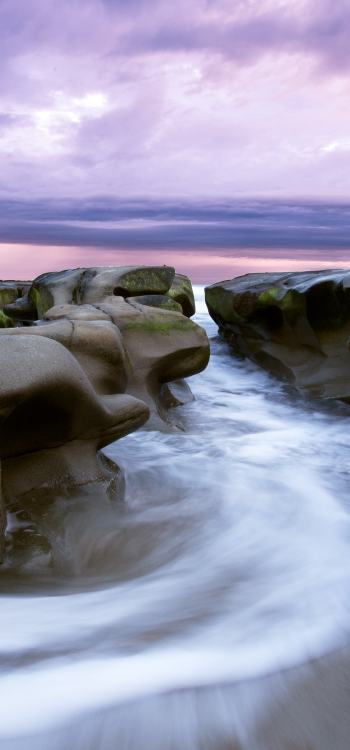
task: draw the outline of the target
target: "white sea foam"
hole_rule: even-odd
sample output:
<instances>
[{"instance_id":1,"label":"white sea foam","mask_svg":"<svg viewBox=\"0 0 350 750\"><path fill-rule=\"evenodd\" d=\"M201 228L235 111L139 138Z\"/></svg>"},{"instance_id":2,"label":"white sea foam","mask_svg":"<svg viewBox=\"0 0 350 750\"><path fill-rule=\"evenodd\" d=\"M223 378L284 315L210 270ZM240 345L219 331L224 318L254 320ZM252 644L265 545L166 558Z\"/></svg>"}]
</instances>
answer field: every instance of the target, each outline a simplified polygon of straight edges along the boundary
<instances>
[{"instance_id":1,"label":"white sea foam","mask_svg":"<svg viewBox=\"0 0 350 750\"><path fill-rule=\"evenodd\" d=\"M108 749L114 735L118 749L196 748L193 732L185 741L188 702L181 707L182 734L171 723L175 716L170 709L161 716L157 737L142 715L142 746L133 724L144 699L162 702L161 693L245 682L307 661L347 642L350 604L350 559L348 497L350 419L345 410L309 404L287 394L289 390L250 363L234 359L206 315L202 289L198 289L197 318L212 338L212 358L207 370L190 381L197 400L177 411L185 430L173 434L140 430L110 447L107 452L125 469L127 484L126 507L114 509L93 503L68 508L57 503L57 557L69 590L52 591L49 595L35 591L35 575L28 593L1 597L1 653L4 666L0 675L0 743L4 750L19 748L33 735L31 748L66 750L69 727L75 722L74 747ZM129 740L121 741L121 725L106 737L101 723L98 735L88 721L98 712L131 702L135 708L123 717ZM250 712L246 692L240 700L240 741L245 750L266 749L247 738ZM162 744L162 732L169 731L173 740ZM218 698L212 695L211 710L218 711ZM216 728L224 727L226 707ZM200 748L217 746L202 739Z\"/></svg>"}]
</instances>

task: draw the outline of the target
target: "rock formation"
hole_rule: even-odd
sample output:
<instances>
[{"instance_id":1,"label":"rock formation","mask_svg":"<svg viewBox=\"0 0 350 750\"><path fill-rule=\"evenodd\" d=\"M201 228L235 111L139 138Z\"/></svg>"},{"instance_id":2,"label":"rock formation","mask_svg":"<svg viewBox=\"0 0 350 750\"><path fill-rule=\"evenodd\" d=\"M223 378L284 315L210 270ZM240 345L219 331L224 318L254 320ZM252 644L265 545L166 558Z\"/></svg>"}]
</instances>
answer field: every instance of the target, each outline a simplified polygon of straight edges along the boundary
<instances>
[{"instance_id":1,"label":"rock formation","mask_svg":"<svg viewBox=\"0 0 350 750\"><path fill-rule=\"evenodd\" d=\"M18 300L19 305L22 297L25 296L31 285L31 282L19 281L0 281L0 328L5 327L10 327L14 324L11 319L4 311L4 307Z\"/></svg>"},{"instance_id":2,"label":"rock formation","mask_svg":"<svg viewBox=\"0 0 350 750\"><path fill-rule=\"evenodd\" d=\"M175 274L175 269L167 266L139 266L137 267L104 267L71 269L58 272L42 274L34 280L25 293L18 295L19 299L10 299L9 304L5 304L5 313L13 319L23 321L41 319L48 309L61 304L93 304L101 302L109 296L134 297L144 298L144 304L150 305L149 294L158 298L154 300L154 307L171 305L172 301L179 304L179 309L171 306L191 318L195 311L192 287L189 278L180 274ZM162 305L158 297L164 297Z\"/></svg>"},{"instance_id":3,"label":"rock formation","mask_svg":"<svg viewBox=\"0 0 350 750\"><path fill-rule=\"evenodd\" d=\"M209 313L236 352L249 357L266 369L294 384L300 392L312 397L341 399L350 402L350 355L349 348L350 324L350 273L347 269L309 272L251 274L215 284L206 288L205 294Z\"/></svg>"},{"instance_id":4,"label":"rock formation","mask_svg":"<svg viewBox=\"0 0 350 750\"><path fill-rule=\"evenodd\" d=\"M4 305L4 314L11 318L13 327L0 329L0 455L2 462L2 487L4 504L10 509L25 508L35 517L35 508L52 501L58 490L68 497L74 496L77 488L102 486L106 492L115 494L119 479L118 469L99 452L102 447L139 427L153 414L153 419L167 419L167 408L190 398L191 394L181 379L204 369L209 357L209 347L205 332L185 316L194 313L192 289L188 278L175 275L174 269L167 267L77 269L45 274L34 280L25 294ZM0 516L0 536L3 540L4 507Z\"/></svg>"}]
</instances>

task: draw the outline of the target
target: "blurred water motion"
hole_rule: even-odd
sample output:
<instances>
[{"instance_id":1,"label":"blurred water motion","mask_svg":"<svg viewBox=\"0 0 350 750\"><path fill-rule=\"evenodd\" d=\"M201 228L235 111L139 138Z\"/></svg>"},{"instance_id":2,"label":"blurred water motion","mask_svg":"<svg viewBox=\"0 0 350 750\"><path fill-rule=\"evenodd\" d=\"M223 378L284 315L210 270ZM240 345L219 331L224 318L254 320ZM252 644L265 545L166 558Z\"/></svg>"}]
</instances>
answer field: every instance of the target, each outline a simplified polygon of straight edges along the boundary
<instances>
[{"instance_id":1,"label":"blurred water motion","mask_svg":"<svg viewBox=\"0 0 350 750\"><path fill-rule=\"evenodd\" d=\"M192 380L196 401L176 411L181 429L177 432L138 431L108 448L108 453L126 473L126 503L113 505L104 498L79 498L71 507L59 499L46 521L52 530L53 569L41 547L17 558L15 574L4 571L1 605L0 750L188 750L349 750L350 671L349 667L350 557L348 501L350 416L347 407L306 403L250 363L234 359L206 315L202 290L197 288L198 319L212 337L212 357L208 370Z\"/></svg>"}]
</instances>

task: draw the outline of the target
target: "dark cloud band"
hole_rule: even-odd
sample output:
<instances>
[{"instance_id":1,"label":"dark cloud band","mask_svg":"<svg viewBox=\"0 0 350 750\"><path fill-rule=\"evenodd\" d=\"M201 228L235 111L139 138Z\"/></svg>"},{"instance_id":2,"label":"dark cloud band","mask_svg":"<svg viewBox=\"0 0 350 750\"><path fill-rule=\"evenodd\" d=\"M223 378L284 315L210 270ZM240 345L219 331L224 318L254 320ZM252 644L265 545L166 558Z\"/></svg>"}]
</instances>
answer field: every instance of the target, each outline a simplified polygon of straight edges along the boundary
<instances>
[{"instance_id":1,"label":"dark cloud band","mask_svg":"<svg viewBox=\"0 0 350 750\"><path fill-rule=\"evenodd\" d=\"M0 242L15 243L125 249L133 250L164 249L221 251L225 254L239 250L258 256L268 249L271 256L280 256L285 251L292 251L297 258L326 256L328 260L350 260L350 204L270 200L205 202L193 201L118 200L106 197L87 200L0 201Z\"/></svg>"}]
</instances>

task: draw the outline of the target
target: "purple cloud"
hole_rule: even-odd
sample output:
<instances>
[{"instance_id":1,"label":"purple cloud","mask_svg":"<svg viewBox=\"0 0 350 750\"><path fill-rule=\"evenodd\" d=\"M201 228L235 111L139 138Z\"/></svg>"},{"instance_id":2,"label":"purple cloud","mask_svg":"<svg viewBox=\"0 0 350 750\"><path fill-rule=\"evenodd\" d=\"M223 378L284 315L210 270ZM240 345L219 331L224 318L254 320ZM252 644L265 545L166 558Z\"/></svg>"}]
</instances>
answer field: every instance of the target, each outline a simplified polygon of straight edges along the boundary
<instances>
[{"instance_id":1,"label":"purple cloud","mask_svg":"<svg viewBox=\"0 0 350 750\"><path fill-rule=\"evenodd\" d=\"M350 8L346 0L337 0L333 2L326 0L315 0L299 7L301 3L287 4L283 7L268 2L255 4L255 12L248 14L240 13L232 21L230 12L220 14L215 20L207 11L209 5L204 2L199 4L200 11L193 17L190 10L190 21L187 20L186 5L183 13L177 11L169 14L157 24L157 19L146 28L141 24L136 26L119 41L115 51L133 55L140 52L153 53L186 53L190 51L201 51L207 53L216 53L241 65L251 64L264 55L273 53L304 54L314 56L324 71L343 71L350 65L350 47L348 42L350 27ZM217 2L217 7L227 8L224 3Z\"/></svg>"},{"instance_id":2,"label":"purple cloud","mask_svg":"<svg viewBox=\"0 0 350 750\"><path fill-rule=\"evenodd\" d=\"M34 0L0 0L0 39L1 61L0 100L0 197L25 199L31 196L59 201L70 196L88 201L95 194L189 199L249 196L347 197L349 193L350 153L348 85L350 8L346 0L253 0L249 3L224 0L180 0L175 4L163 0Z\"/></svg>"},{"instance_id":3,"label":"purple cloud","mask_svg":"<svg viewBox=\"0 0 350 750\"><path fill-rule=\"evenodd\" d=\"M88 200L72 200L0 201L0 243L66 246L83 246L88 248L121 249L130 251L171 249L191 251L204 250L225 255L244 251L254 257L263 257L267 250L270 257L287 257L291 250L295 258L329 258L329 262L348 260L350 245L350 204L290 201L229 201L224 202L117 199L103 196Z\"/></svg>"}]
</instances>

